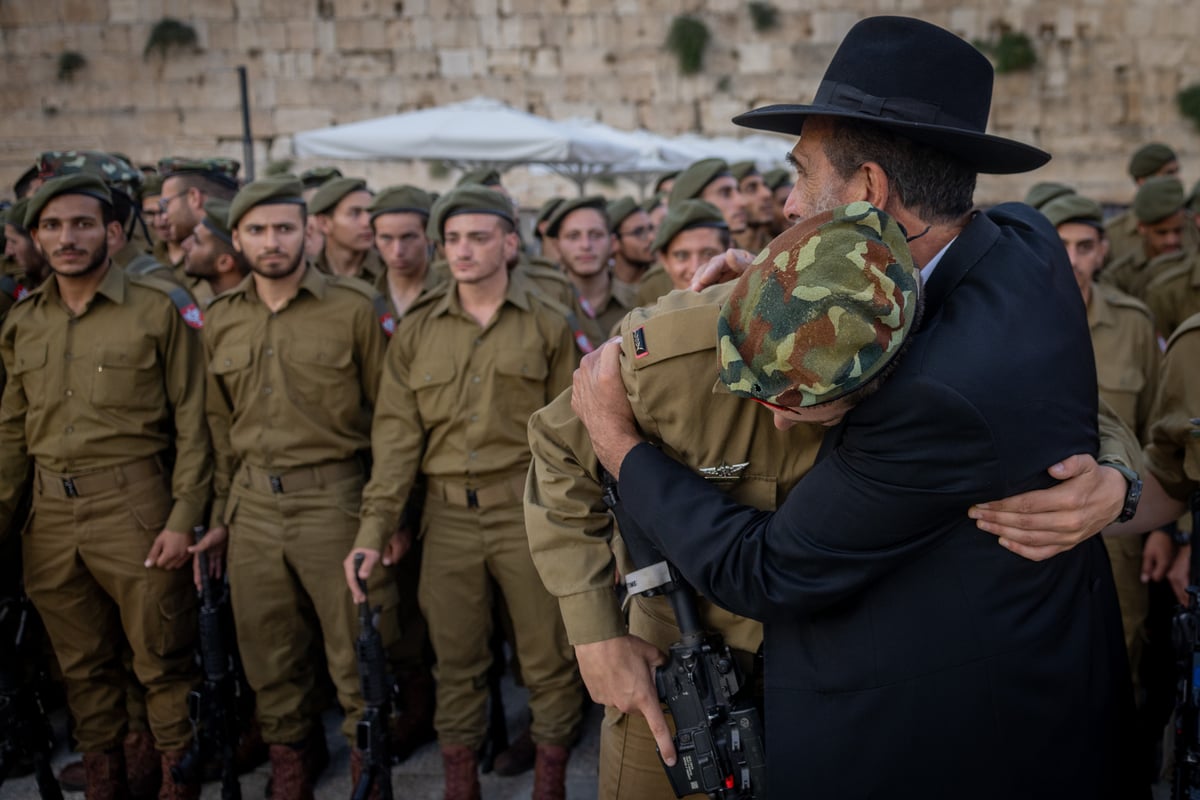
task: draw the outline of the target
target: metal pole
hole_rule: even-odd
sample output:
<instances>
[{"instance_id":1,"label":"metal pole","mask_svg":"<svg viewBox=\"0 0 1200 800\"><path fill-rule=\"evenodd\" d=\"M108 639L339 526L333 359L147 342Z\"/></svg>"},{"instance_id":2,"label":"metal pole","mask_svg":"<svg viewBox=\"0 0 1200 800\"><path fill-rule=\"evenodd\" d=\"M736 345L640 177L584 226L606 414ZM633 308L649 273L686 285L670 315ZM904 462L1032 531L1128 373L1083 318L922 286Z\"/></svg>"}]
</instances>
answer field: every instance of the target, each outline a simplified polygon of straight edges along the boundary
<instances>
[{"instance_id":1,"label":"metal pole","mask_svg":"<svg viewBox=\"0 0 1200 800\"><path fill-rule=\"evenodd\" d=\"M245 178L247 183L253 181L255 177L253 142L251 131L246 66L237 66L240 94L242 118L243 140L243 157Z\"/></svg>"}]
</instances>

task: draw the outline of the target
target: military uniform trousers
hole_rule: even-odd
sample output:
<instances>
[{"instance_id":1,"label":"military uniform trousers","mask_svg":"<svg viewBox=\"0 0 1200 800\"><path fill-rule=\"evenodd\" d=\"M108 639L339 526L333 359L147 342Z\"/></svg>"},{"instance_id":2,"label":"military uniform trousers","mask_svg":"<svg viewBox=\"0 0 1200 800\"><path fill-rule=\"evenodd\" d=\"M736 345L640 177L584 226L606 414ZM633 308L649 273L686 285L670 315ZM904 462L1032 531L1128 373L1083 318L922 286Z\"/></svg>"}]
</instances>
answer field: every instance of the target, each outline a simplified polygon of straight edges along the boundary
<instances>
[{"instance_id":1,"label":"military uniform trousers","mask_svg":"<svg viewBox=\"0 0 1200 800\"><path fill-rule=\"evenodd\" d=\"M226 517L230 530L228 569L237 639L248 683L254 689L263 738L268 743L295 744L308 737L313 720L316 678L309 652L323 639L327 668L345 716L341 730L353 742L355 726L364 709L354 645L358 630L357 612L345 580L342 563L353 547L364 475L354 462L339 463L287 471L281 476L243 466L233 480ZM395 587L384 569L375 569L368 584L370 605L383 607L379 622L385 646L395 638Z\"/></svg>"},{"instance_id":2,"label":"military uniform trousers","mask_svg":"<svg viewBox=\"0 0 1200 800\"><path fill-rule=\"evenodd\" d=\"M524 477L512 480L508 498L489 505L481 494L478 506L469 506L464 488L461 501L452 490L438 491L444 485L431 479L421 526L423 544L419 596L435 654L436 704L434 723L441 744L480 747L486 735L487 672L493 658L488 646L493 624L491 576L502 593L513 620L515 652L529 696L532 740L540 744L569 745L573 740L581 718L581 684L555 599L548 593L534 568L525 531L521 495Z\"/></svg>"},{"instance_id":3,"label":"military uniform trousers","mask_svg":"<svg viewBox=\"0 0 1200 800\"><path fill-rule=\"evenodd\" d=\"M196 599L190 567L168 570L143 566L152 544L166 523L173 504L167 476L153 459L77 476L66 476L35 468L32 512L22 540L26 589L43 620L64 678L80 751L100 752L120 745L130 723L127 710L129 678L123 652L128 641L135 678L143 686L150 730L160 751L187 747L192 735L187 715L187 696L200 677L193 660L196 631Z\"/></svg>"},{"instance_id":4,"label":"military uniform trousers","mask_svg":"<svg viewBox=\"0 0 1200 800\"><path fill-rule=\"evenodd\" d=\"M601 731L599 758L598 799L603 800L674 800L676 796L665 773L662 762L658 756L656 743L643 716L639 714L626 714L611 706L606 706ZM629 607L629 633L656 646L665 653L682 636L674 620L661 616L662 604L655 606L641 598L634 598ZM757 680L754 670L754 654L733 648L733 653L748 680ZM673 734L675 729L671 715L667 712L666 719ZM703 793L689 796L703 798Z\"/></svg>"}]
</instances>

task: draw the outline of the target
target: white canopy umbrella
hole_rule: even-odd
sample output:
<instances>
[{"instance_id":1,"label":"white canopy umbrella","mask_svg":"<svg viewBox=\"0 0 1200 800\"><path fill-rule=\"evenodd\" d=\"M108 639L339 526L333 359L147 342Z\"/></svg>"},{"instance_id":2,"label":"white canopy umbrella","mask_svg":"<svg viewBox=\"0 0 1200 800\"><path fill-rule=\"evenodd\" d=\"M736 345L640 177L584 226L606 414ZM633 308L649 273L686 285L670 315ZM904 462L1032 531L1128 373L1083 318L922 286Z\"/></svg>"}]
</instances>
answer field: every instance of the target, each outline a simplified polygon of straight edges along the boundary
<instances>
[{"instance_id":1,"label":"white canopy umbrella","mask_svg":"<svg viewBox=\"0 0 1200 800\"><path fill-rule=\"evenodd\" d=\"M460 103L297 133L293 145L296 155L343 159L417 159L446 161L465 169L488 165L502 169L521 164L542 164L577 183L582 193L586 178L603 173L614 164L632 161L639 156L638 148L579 126L572 127L515 109L495 99L480 97Z\"/></svg>"}]
</instances>

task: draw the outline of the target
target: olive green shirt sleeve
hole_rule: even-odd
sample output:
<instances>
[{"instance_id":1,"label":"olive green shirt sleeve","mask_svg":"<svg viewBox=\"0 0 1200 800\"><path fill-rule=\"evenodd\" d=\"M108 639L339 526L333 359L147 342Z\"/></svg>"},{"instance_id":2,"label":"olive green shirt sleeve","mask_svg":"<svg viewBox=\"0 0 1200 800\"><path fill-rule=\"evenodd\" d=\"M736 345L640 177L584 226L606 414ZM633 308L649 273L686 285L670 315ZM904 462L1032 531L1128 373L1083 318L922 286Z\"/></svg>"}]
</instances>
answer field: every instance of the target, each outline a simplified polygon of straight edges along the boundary
<instances>
[{"instance_id":1,"label":"olive green shirt sleeve","mask_svg":"<svg viewBox=\"0 0 1200 800\"><path fill-rule=\"evenodd\" d=\"M1146 468L1153 473L1171 497L1184 501L1200 486L1200 439L1192 435L1197 428L1190 420L1200 414L1200 372L1195 368L1200 361L1200 324L1187 330L1182 329L1173 339L1162 361L1158 393L1154 408L1148 444L1145 449Z\"/></svg>"},{"instance_id":2,"label":"olive green shirt sleeve","mask_svg":"<svg viewBox=\"0 0 1200 800\"><path fill-rule=\"evenodd\" d=\"M208 334L204 338L205 377L206 383L206 416L212 444L214 462L209 527L223 527L231 482L236 466L236 460L230 441L231 401L211 368L212 352Z\"/></svg>"},{"instance_id":3,"label":"olive green shirt sleeve","mask_svg":"<svg viewBox=\"0 0 1200 800\"><path fill-rule=\"evenodd\" d=\"M0 400L0 541L6 537L13 522L12 518L29 474L30 461L28 457L25 434L25 417L29 407L21 379L22 371L15 361L13 317L9 316L0 328L0 359L9 378L5 383Z\"/></svg>"},{"instance_id":4,"label":"olive green shirt sleeve","mask_svg":"<svg viewBox=\"0 0 1200 800\"><path fill-rule=\"evenodd\" d=\"M532 557L547 590L557 598L570 644L585 644L626 634L625 618L615 590L616 564L610 545L614 523L602 500L598 463L586 430L571 408L569 388L529 419L529 439L532 458L524 498L526 526Z\"/></svg>"},{"instance_id":5,"label":"olive green shirt sleeve","mask_svg":"<svg viewBox=\"0 0 1200 800\"><path fill-rule=\"evenodd\" d=\"M211 441L206 419L205 398L205 361L199 332L189 327L172 305L166 309L169 319L162 353L165 390L173 415L175 442L175 459L172 474L172 492L174 503L165 528L173 531L190 533L194 527L209 523L204 513L210 497L213 469Z\"/></svg>"},{"instance_id":6,"label":"olive green shirt sleeve","mask_svg":"<svg viewBox=\"0 0 1200 800\"><path fill-rule=\"evenodd\" d=\"M1143 469L1142 452L1137 438L1129 427L1121 420L1119 416L1101 397L1099 403L1098 429L1100 437L1098 459L1118 463L1139 472Z\"/></svg>"}]
</instances>

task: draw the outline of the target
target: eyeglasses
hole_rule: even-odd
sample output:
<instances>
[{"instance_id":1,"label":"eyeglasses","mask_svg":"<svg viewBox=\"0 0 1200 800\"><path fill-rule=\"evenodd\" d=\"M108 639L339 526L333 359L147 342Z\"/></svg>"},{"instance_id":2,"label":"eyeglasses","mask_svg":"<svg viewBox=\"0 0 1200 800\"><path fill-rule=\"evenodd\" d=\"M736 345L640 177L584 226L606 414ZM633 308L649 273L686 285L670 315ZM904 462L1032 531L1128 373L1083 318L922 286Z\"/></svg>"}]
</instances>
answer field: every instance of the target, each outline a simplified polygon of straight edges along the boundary
<instances>
[{"instance_id":1,"label":"eyeglasses","mask_svg":"<svg viewBox=\"0 0 1200 800\"><path fill-rule=\"evenodd\" d=\"M635 238L640 239L653 235L654 230L653 226L642 225L625 232L618 232L617 236L621 238Z\"/></svg>"},{"instance_id":2,"label":"eyeglasses","mask_svg":"<svg viewBox=\"0 0 1200 800\"><path fill-rule=\"evenodd\" d=\"M184 189L178 193L160 198L158 202L160 213L165 213L167 210L171 201L188 193L188 189Z\"/></svg>"}]
</instances>

